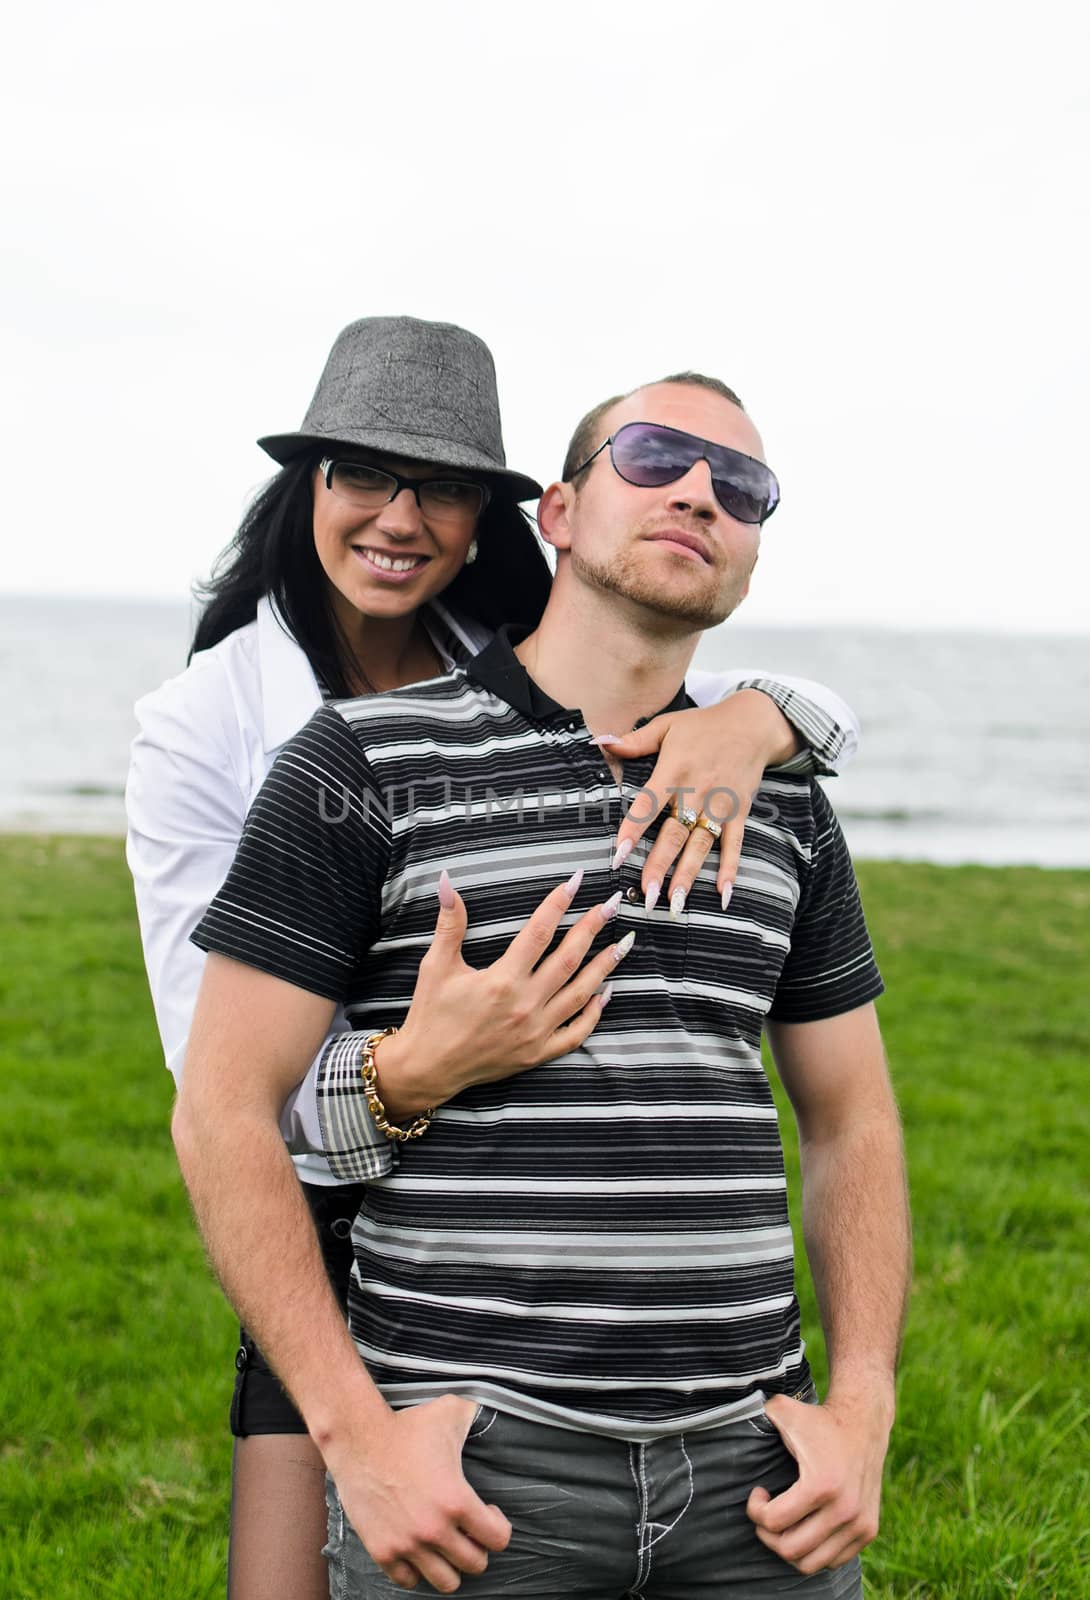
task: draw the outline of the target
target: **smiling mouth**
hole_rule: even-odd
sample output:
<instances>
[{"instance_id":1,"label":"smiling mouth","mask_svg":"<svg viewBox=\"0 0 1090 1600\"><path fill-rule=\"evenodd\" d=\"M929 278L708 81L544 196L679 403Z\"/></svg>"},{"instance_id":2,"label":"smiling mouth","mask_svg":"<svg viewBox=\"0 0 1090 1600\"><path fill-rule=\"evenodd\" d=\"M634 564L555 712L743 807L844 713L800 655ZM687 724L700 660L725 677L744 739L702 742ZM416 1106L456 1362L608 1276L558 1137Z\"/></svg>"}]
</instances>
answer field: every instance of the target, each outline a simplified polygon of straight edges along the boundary
<instances>
[{"instance_id":1,"label":"smiling mouth","mask_svg":"<svg viewBox=\"0 0 1090 1600\"><path fill-rule=\"evenodd\" d=\"M367 563L379 571L397 575L403 575L419 569L426 565L430 558L425 555L417 554L395 556L388 552L368 547L352 546L354 552Z\"/></svg>"}]
</instances>

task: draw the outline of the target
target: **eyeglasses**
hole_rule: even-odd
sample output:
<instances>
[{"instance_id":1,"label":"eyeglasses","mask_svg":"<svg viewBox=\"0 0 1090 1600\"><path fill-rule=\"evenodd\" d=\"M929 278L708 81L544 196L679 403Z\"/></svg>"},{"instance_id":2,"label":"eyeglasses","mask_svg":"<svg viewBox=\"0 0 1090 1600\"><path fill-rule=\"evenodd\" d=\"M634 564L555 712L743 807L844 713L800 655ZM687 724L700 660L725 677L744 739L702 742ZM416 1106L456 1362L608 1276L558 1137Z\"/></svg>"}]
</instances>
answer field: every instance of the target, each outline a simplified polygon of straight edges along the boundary
<instances>
[{"instance_id":1,"label":"eyeglasses","mask_svg":"<svg viewBox=\"0 0 1090 1600\"><path fill-rule=\"evenodd\" d=\"M684 477L700 459L708 462L715 496L722 509L735 520L749 524L763 524L775 510L780 498L779 483L771 470L760 461L734 450L668 426L634 421L623 426L605 441L571 474L572 478L587 468L608 444L613 468L624 481L639 487L659 487Z\"/></svg>"},{"instance_id":2,"label":"eyeglasses","mask_svg":"<svg viewBox=\"0 0 1090 1600\"><path fill-rule=\"evenodd\" d=\"M318 464L328 489L340 498L360 509L373 510L391 502L405 488L412 492L423 516L439 521L471 521L482 512L490 497L490 490L480 483L452 478L436 479L410 479L386 470L380 470L362 462L325 458Z\"/></svg>"}]
</instances>

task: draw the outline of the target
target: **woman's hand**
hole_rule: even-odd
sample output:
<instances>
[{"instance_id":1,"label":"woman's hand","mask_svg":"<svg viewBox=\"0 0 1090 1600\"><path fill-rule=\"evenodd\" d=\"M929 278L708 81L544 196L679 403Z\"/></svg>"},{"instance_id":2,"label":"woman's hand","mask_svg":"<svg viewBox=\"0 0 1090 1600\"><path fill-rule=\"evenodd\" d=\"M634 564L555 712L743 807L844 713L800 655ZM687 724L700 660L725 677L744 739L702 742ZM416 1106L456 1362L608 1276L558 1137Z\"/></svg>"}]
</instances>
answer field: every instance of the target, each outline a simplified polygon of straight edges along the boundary
<instances>
[{"instance_id":1,"label":"woman's hand","mask_svg":"<svg viewBox=\"0 0 1090 1600\"><path fill-rule=\"evenodd\" d=\"M582 965L593 941L616 913L620 892L580 917L549 956L544 956L578 889L581 871L549 893L501 957L482 971L467 965L460 952L468 921L465 906L444 872L439 881L440 909L433 941L421 963L410 1009L398 1033L380 1042L374 1058L386 1115L398 1121L447 1100L472 1084L494 1081L528 1069L579 1047L593 1030L610 995L602 986L633 943L631 934Z\"/></svg>"},{"instance_id":2,"label":"woman's hand","mask_svg":"<svg viewBox=\"0 0 1090 1600\"><path fill-rule=\"evenodd\" d=\"M745 822L765 768L788 760L800 748L798 734L769 696L758 690L740 690L712 706L664 714L624 737L603 736L597 741L608 754L623 761L659 752L659 758L633 807L618 831L618 857L623 860L661 812L667 808L676 795L680 809L690 808L722 827L717 886L726 909L737 871ZM698 872L715 843L714 833L701 826L689 831L681 821L665 817L643 868L642 885L649 908L658 901L671 864L676 861L669 887L671 911L679 915Z\"/></svg>"}]
</instances>

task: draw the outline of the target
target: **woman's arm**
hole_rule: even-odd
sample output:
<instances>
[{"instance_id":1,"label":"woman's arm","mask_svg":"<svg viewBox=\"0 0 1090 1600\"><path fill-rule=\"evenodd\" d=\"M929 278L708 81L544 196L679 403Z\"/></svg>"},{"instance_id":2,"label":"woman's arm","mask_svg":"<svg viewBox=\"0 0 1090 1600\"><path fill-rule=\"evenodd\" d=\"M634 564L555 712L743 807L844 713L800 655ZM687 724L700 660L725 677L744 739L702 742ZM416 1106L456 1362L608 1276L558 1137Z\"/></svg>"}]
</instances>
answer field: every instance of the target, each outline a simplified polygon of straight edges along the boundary
<instances>
[{"instance_id":1,"label":"woman's arm","mask_svg":"<svg viewBox=\"0 0 1090 1600\"><path fill-rule=\"evenodd\" d=\"M829 687L813 680L756 669L730 669L715 673L693 669L686 676L686 688L698 707L712 706L741 689L757 689L771 698L802 741L795 758L786 763L790 770L828 775L838 774L857 755L861 734L859 721L850 705Z\"/></svg>"},{"instance_id":2,"label":"woman's arm","mask_svg":"<svg viewBox=\"0 0 1090 1600\"><path fill-rule=\"evenodd\" d=\"M233 859L246 813L246 785L240 769L239 739L226 686L214 665L192 669L136 703L138 734L133 744L125 796L128 825L126 854L132 876L149 985L168 1069L179 1084L190 1026L205 958L188 938L225 877Z\"/></svg>"},{"instance_id":3,"label":"woman's arm","mask_svg":"<svg viewBox=\"0 0 1090 1600\"><path fill-rule=\"evenodd\" d=\"M403 1124L473 1085L504 1078L581 1047L594 1028L609 997L609 979L632 945L623 940L587 959L593 942L615 915L619 894L579 916L545 960L583 876L578 873L547 895L501 957L484 970L468 965L461 952L467 928L466 905L444 876L439 885L439 908L435 931L419 969L410 1008L399 1030L375 1050L382 1102L392 1123ZM363 1046L371 1030L329 1038L281 1115L280 1128L291 1149L320 1152L338 1180L358 1183L396 1166L396 1144L379 1132L367 1102L361 1075Z\"/></svg>"},{"instance_id":4,"label":"woman's arm","mask_svg":"<svg viewBox=\"0 0 1090 1600\"><path fill-rule=\"evenodd\" d=\"M264 754L257 746L263 721L262 682L258 660L238 651L233 670L213 658L199 658L187 671L137 702L138 735L133 745L126 791L128 864L132 873L149 984L167 1066L179 1086L192 1017L206 956L189 939L233 862ZM281 1132L292 1154L321 1153L324 1143L316 1093L319 1082L327 1084L329 1097L343 1078L357 1076L361 1043L338 1006L327 1041L282 1110ZM380 1176L393 1169L391 1145L367 1118L351 1157L351 1180ZM468 653L475 653L492 638L491 632L472 619L461 618L433 600L432 607ZM296 684L292 703L305 703Z\"/></svg>"},{"instance_id":5,"label":"woman's arm","mask_svg":"<svg viewBox=\"0 0 1090 1600\"><path fill-rule=\"evenodd\" d=\"M315 1154L325 1157L331 1170L338 1181L356 1183L390 1174L397 1166L397 1146L379 1130L364 1101L361 1075L362 1051L370 1032L350 1029L345 1022L345 1031L331 1032L303 1078L290 1093L280 1115L280 1133L291 1154ZM336 1160L328 1160L329 1151L336 1151ZM346 1103L352 1101L353 1109L346 1112Z\"/></svg>"},{"instance_id":6,"label":"woman's arm","mask_svg":"<svg viewBox=\"0 0 1090 1600\"><path fill-rule=\"evenodd\" d=\"M213 671L177 679L140 703L127 792L130 866L133 872L148 973L167 1061L180 1085L193 1011L206 959L189 937L228 878L244 830L250 781L232 701ZM449 1098L467 1085L527 1068L577 1047L595 1025L601 1009L600 988L615 963L611 947L587 961L588 952L613 908L596 908L580 917L548 961L541 961L578 886L575 881L548 896L502 958L480 973L460 956L466 911L458 894L447 886L433 940L422 965L412 1005L399 1035L382 1043L381 1093L395 1122ZM358 1092L363 1035L347 1031L331 1034L281 1112L281 1127L294 1151L323 1151L345 1082ZM346 1181L378 1177L393 1169L394 1149L364 1109L333 1173ZM350 827L322 830L348 847L331 867L330 885L347 881L360 870L348 840ZM274 800L258 832L271 833L276 810ZM316 798L307 813L321 814Z\"/></svg>"},{"instance_id":7,"label":"woman's arm","mask_svg":"<svg viewBox=\"0 0 1090 1600\"><path fill-rule=\"evenodd\" d=\"M216 663L206 661L144 698L135 706L139 732L133 744L126 790L128 862L133 880L148 980L167 1066L180 1087L193 1012L206 958L189 937L228 873L241 836L252 782L236 707L237 685L232 686ZM314 1094L320 1064L332 1072L347 1059L358 1063L360 1044L338 1007L329 1037L283 1109L282 1130L292 1153L321 1153L323 1140ZM361 1126L351 1160L354 1180L386 1175L394 1166L391 1145L369 1120Z\"/></svg>"}]
</instances>

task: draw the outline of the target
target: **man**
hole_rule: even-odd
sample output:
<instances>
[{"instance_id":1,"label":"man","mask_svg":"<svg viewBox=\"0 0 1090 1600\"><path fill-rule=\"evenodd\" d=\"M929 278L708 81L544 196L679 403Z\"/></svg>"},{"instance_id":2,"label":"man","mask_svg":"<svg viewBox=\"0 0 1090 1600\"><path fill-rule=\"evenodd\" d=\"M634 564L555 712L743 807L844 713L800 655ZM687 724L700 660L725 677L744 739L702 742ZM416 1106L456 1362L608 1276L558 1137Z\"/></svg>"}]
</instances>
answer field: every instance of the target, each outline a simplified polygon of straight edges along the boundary
<instances>
[{"instance_id":1,"label":"man","mask_svg":"<svg viewBox=\"0 0 1090 1600\"><path fill-rule=\"evenodd\" d=\"M504 634L465 670L431 684L321 712L281 759L255 808L234 869L195 937L211 951L176 1121L179 1154L219 1273L300 1406L336 1483L329 1550L341 1593L380 1595L425 1579L443 1593L666 1596L859 1593L857 1551L875 1534L908 1269L908 1234L900 1134L871 1002L881 990L842 837L820 788L788 773L767 782L747 835L732 901L723 907L708 867L682 903L646 905L646 841L625 855L617 831L650 766L618 732L685 703L680 687L701 631L726 617L745 593L776 488L756 430L731 390L686 374L597 407L577 432L564 475L541 499L540 526L558 553L556 581L540 628L521 641ZM546 885L574 868L583 872L554 894L570 909L612 899L618 920L601 931L624 961L598 1026L582 1048L532 1072L460 1094L402 1146L395 1174L373 1185L354 1229L357 1280L348 1338L303 1227L273 1241L217 1181L217 1164L243 1149L293 1182L276 1127L281 1104L326 1031L335 1000L371 995L375 1027L405 1013L418 969L455 959L467 911L476 981ZM799 1334L779 1137L758 1050L764 1024L801 1128L806 1240L830 1352L830 1392L815 1405ZM420 1061L421 1098L386 1109L411 1120L426 1108L427 1062L457 1031L421 1028L409 1012L401 1033L378 1041L373 1060ZM437 878L447 923L422 966Z\"/></svg>"}]
</instances>

